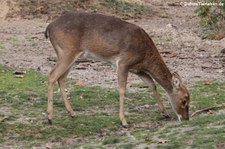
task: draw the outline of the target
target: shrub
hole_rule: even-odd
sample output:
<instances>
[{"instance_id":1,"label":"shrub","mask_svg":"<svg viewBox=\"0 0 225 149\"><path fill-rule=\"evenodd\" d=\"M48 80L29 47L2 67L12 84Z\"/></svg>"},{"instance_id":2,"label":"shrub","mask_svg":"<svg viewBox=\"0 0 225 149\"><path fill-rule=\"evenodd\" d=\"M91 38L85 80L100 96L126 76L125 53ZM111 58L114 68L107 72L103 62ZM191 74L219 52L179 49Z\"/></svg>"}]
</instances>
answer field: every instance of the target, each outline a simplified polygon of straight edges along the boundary
<instances>
[{"instance_id":1,"label":"shrub","mask_svg":"<svg viewBox=\"0 0 225 149\"><path fill-rule=\"evenodd\" d=\"M202 26L207 27L218 28L222 28L220 27L224 26L225 18L225 0L205 0L205 3L200 3L203 5L198 6L196 10L195 11L198 15L200 18L199 24Z\"/></svg>"},{"instance_id":2,"label":"shrub","mask_svg":"<svg viewBox=\"0 0 225 149\"><path fill-rule=\"evenodd\" d=\"M209 30L211 31L207 31L206 36L204 34L204 38L219 40L225 37L225 0L206 0L202 3L198 3L200 4L195 11L198 15L200 19L199 21L199 25L205 28L211 29Z\"/></svg>"}]
</instances>

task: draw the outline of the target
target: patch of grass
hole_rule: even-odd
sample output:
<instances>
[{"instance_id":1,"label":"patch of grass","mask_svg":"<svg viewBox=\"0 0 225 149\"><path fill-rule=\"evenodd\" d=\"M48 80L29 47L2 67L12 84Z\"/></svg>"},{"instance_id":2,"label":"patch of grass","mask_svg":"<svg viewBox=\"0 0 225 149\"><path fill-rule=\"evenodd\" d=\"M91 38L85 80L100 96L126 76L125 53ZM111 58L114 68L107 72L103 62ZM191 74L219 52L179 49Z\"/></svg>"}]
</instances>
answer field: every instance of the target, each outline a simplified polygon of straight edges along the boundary
<instances>
[{"instance_id":1,"label":"patch of grass","mask_svg":"<svg viewBox=\"0 0 225 149\"><path fill-rule=\"evenodd\" d=\"M210 115L208 116L204 116L192 119L192 120L186 122L174 124L170 124L158 126L157 128L149 130L145 129L140 129L133 132L133 135L142 143L146 144L150 143L151 144L155 144L159 149L162 148L179 148L177 149L184 148L204 148L209 149L214 148L218 144L224 143L225 139L225 129L224 121L225 115ZM167 142L163 143L161 143L165 140Z\"/></svg>"},{"instance_id":2,"label":"patch of grass","mask_svg":"<svg viewBox=\"0 0 225 149\"><path fill-rule=\"evenodd\" d=\"M44 124L46 123L38 124L30 123L26 124L17 122L13 124L9 123L2 123L1 126L2 130L0 131L2 136L2 142L6 141L6 139L10 138L16 141L27 141L38 140L41 142L47 140L53 141L53 142L57 141L61 141L63 138L75 135L84 136L93 135L100 132L102 128L107 128L113 130L118 127L120 127L115 123L119 122L115 116L103 116L99 115L93 116L88 116L82 115L80 116L79 116L75 119L70 119L67 117L65 118L61 117L60 120L57 118L52 126L48 125Z\"/></svg>"},{"instance_id":3,"label":"patch of grass","mask_svg":"<svg viewBox=\"0 0 225 149\"><path fill-rule=\"evenodd\" d=\"M5 144L12 144L12 147L18 147L17 144L26 144L20 148L31 148L37 146L42 146L49 142L58 144L52 146L55 148L77 148L81 147L88 148L101 148L110 147L127 149L144 147L153 145L158 148L214 148L218 144L225 143L225 115L220 113L216 110L196 116L189 121L171 124L171 120L167 120L163 119L158 112L156 102L150 95L149 89L142 89L134 93L127 93L126 108L126 115L128 123L131 124L131 128L125 129L121 127L118 114L119 108L119 97L117 89L110 89L92 86L76 86L73 80L66 81L66 85L71 91L69 95L72 106L77 114L76 118L70 118L67 113L61 97L57 92L58 88L55 88L53 125L46 124L47 92L47 77L33 70L27 70L23 78L18 78L13 75L13 69L0 65L0 144L0 148ZM224 82L218 82L214 81L205 86L204 82L198 82L190 88L192 100L190 107L191 113L197 110L205 108L225 104L225 89ZM76 142L63 146L65 138L73 138L74 136L85 139L85 141ZM171 115L173 113L170 106L168 110ZM150 105L150 108L145 108L146 103ZM141 85L137 85L136 89L140 89ZM161 87L158 91L162 92ZM169 105L167 100L166 104Z\"/></svg>"},{"instance_id":4,"label":"patch of grass","mask_svg":"<svg viewBox=\"0 0 225 149\"><path fill-rule=\"evenodd\" d=\"M56 62L57 61L57 57L53 56L50 56L48 57L47 58L48 61Z\"/></svg>"},{"instance_id":5,"label":"patch of grass","mask_svg":"<svg viewBox=\"0 0 225 149\"><path fill-rule=\"evenodd\" d=\"M119 0L113 0L115 1L109 0L100 0L101 4L105 6L111 10L115 13L117 13L117 14L126 16L127 15L132 15L136 16L142 14L148 10L149 8L146 6L133 3L129 2L127 2Z\"/></svg>"},{"instance_id":6,"label":"patch of grass","mask_svg":"<svg viewBox=\"0 0 225 149\"><path fill-rule=\"evenodd\" d=\"M103 142L103 145L111 144L115 144L120 142L120 139L116 136L111 136L106 138L105 138Z\"/></svg>"},{"instance_id":7,"label":"patch of grass","mask_svg":"<svg viewBox=\"0 0 225 149\"><path fill-rule=\"evenodd\" d=\"M5 49L5 45L2 43L0 43L0 49Z\"/></svg>"},{"instance_id":8,"label":"patch of grass","mask_svg":"<svg viewBox=\"0 0 225 149\"><path fill-rule=\"evenodd\" d=\"M93 108L97 110L98 109L104 108L107 105L112 105L111 109L112 108L114 108L114 105L118 104L118 94L116 90L108 89L103 89L100 87L94 87L88 86L82 87L78 87L77 88L70 92L70 96L74 99L72 99L72 104L74 105L75 109L81 111L85 111L93 109Z\"/></svg>"},{"instance_id":9,"label":"patch of grass","mask_svg":"<svg viewBox=\"0 0 225 149\"><path fill-rule=\"evenodd\" d=\"M144 88L149 88L148 84L147 86L142 80L142 82L134 83L131 84L130 87L135 88L141 88L139 89Z\"/></svg>"},{"instance_id":10,"label":"patch of grass","mask_svg":"<svg viewBox=\"0 0 225 149\"><path fill-rule=\"evenodd\" d=\"M13 75L12 69L4 67L0 65L0 95L1 93L0 100L1 98L0 104L9 104L13 107L18 108L23 108L24 104L28 106L34 102L38 102L38 99L44 98L46 94L43 94L47 89L45 76L39 74L32 70L27 71L23 78L18 78Z\"/></svg>"},{"instance_id":11,"label":"patch of grass","mask_svg":"<svg viewBox=\"0 0 225 149\"><path fill-rule=\"evenodd\" d=\"M63 10L66 12L70 12L75 10L73 9L82 9L87 11L96 12L99 10L104 10L105 8L113 13L117 14L118 15L131 17L136 16L140 16L147 12L150 8L147 6L134 3L121 0L100 0L97 2L93 4L90 0L74 1L69 0L65 6L63 6Z\"/></svg>"},{"instance_id":12,"label":"patch of grass","mask_svg":"<svg viewBox=\"0 0 225 149\"><path fill-rule=\"evenodd\" d=\"M96 12L99 8L98 2L94 3L92 2L94 1L88 0L68 0L64 5L63 7L62 5L62 10L63 8L64 12L70 12L75 10L78 11L83 10L91 12Z\"/></svg>"},{"instance_id":13,"label":"patch of grass","mask_svg":"<svg viewBox=\"0 0 225 149\"><path fill-rule=\"evenodd\" d=\"M57 88L55 88L53 125L52 126L46 125L47 92L47 77L32 70L27 70L22 78L15 77L13 73L13 69L0 65L0 107L7 107L7 110L0 109L0 122L1 126L0 133L2 143L7 141L10 138L16 142L31 142L27 145L36 145L47 140L56 141L60 141L65 137L69 137L74 135L83 136L87 136L94 135L101 132L102 129L107 129L114 131L121 127L118 115L119 102L118 101L118 93L117 89L104 89L100 87L84 86L75 86L74 82L70 80L65 84L73 88L70 94L72 106L79 115L75 118L70 118L67 113L60 95L56 95ZM138 116L127 121L133 123L144 120L145 115L143 113L142 117ZM143 98L136 95L136 97L141 99ZM32 140L36 140L35 144Z\"/></svg>"},{"instance_id":14,"label":"patch of grass","mask_svg":"<svg viewBox=\"0 0 225 149\"><path fill-rule=\"evenodd\" d=\"M157 148L184 148L188 147L193 148L213 148L217 145L225 142L225 114L216 114L216 112L211 112L211 113L198 116L193 118L189 121L186 121L181 123L165 125L165 126L162 125L151 130L145 131L147 130L137 130L132 134L140 139L143 138L148 138L146 142L148 141L154 144L157 144ZM215 106L220 105L225 103L225 96L224 89L225 91L224 83L216 81L207 85L203 82L198 82L190 88L192 100L191 98L191 113L197 110ZM159 144L160 140L169 140L165 143L160 143Z\"/></svg>"},{"instance_id":15,"label":"patch of grass","mask_svg":"<svg viewBox=\"0 0 225 149\"><path fill-rule=\"evenodd\" d=\"M129 143L128 144L124 144L120 146L119 147L119 148L124 149L133 149L133 145Z\"/></svg>"},{"instance_id":16,"label":"patch of grass","mask_svg":"<svg viewBox=\"0 0 225 149\"><path fill-rule=\"evenodd\" d=\"M157 132L153 135L158 135L159 139L160 137L164 139L169 140L169 142L163 145L160 145L159 148L166 148L164 147L171 148L182 148L186 146L188 147L188 146L192 148L214 148L216 144L223 143L225 140L225 129L224 123L225 115L209 115L211 116L207 116L191 119L193 120L174 126L170 126L166 127L163 131Z\"/></svg>"},{"instance_id":17,"label":"patch of grass","mask_svg":"<svg viewBox=\"0 0 225 149\"><path fill-rule=\"evenodd\" d=\"M192 111L196 111L196 110L205 108L210 107L216 106L225 103L225 98L224 100L225 94L225 87L223 82L220 82L216 81L211 83L207 85L206 85L202 82L197 82L196 85L193 86L191 90L192 101L190 102L192 103L191 108Z\"/></svg>"},{"instance_id":18,"label":"patch of grass","mask_svg":"<svg viewBox=\"0 0 225 149\"><path fill-rule=\"evenodd\" d=\"M205 3L211 3L218 4L213 6L207 5L203 5L199 6L195 9L195 13L197 13L199 18L198 24L205 30L205 35L201 38L205 38L219 40L224 38L225 24L224 26L225 20L224 22L225 14L225 0L204 0Z\"/></svg>"},{"instance_id":19,"label":"patch of grass","mask_svg":"<svg viewBox=\"0 0 225 149\"><path fill-rule=\"evenodd\" d=\"M148 6L136 4L131 2L127 2L123 0L72 0L68 0L62 3L62 1L58 0L41 1L41 2L34 0L22 0L24 1L19 1L18 4L20 8L19 10L15 10L11 12L6 16L9 17L14 17L19 15L20 16L24 18L39 18L50 14L54 16L57 16L65 13L68 12L83 11L88 12L98 12L103 13L107 11L118 15L130 17L134 17L141 16L146 12L148 12L149 8Z\"/></svg>"}]
</instances>

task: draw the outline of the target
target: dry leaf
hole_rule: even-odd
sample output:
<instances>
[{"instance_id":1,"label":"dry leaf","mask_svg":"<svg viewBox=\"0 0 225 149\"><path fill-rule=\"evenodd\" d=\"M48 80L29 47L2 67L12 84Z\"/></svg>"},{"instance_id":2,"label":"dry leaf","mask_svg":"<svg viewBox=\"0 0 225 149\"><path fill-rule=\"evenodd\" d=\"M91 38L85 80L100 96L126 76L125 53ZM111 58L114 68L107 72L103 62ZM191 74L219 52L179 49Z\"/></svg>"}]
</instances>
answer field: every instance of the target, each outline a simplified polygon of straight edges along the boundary
<instances>
[{"instance_id":1,"label":"dry leaf","mask_svg":"<svg viewBox=\"0 0 225 149\"><path fill-rule=\"evenodd\" d=\"M144 138L144 141L148 142L152 142L153 141L149 138Z\"/></svg>"},{"instance_id":2,"label":"dry leaf","mask_svg":"<svg viewBox=\"0 0 225 149\"><path fill-rule=\"evenodd\" d=\"M150 107L150 105L149 104L146 104L145 103L144 108L149 109Z\"/></svg>"},{"instance_id":3,"label":"dry leaf","mask_svg":"<svg viewBox=\"0 0 225 149\"><path fill-rule=\"evenodd\" d=\"M106 128L104 129L102 129L100 135L99 133L99 137L103 137L109 135L110 135L110 130Z\"/></svg>"},{"instance_id":4,"label":"dry leaf","mask_svg":"<svg viewBox=\"0 0 225 149\"><path fill-rule=\"evenodd\" d=\"M164 51L160 53L163 54L164 57L169 57L170 58L178 56L176 55L178 54L174 51Z\"/></svg>"},{"instance_id":5,"label":"dry leaf","mask_svg":"<svg viewBox=\"0 0 225 149\"><path fill-rule=\"evenodd\" d=\"M72 145L74 143L73 139L66 139L61 143L66 146L68 145Z\"/></svg>"},{"instance_id":6,"label":"dry leaf","mask_svg":"<svg viewBox=\"0 0 225 149\"><path fill-rule=\"evenodd\" d=\"M52 144L51 143L47 143L45 146L46 149L52 149Z\"/></svg>"},{"instance_id":7,"label":"dry leaf","mask_svg":"<svg viewBox=\"0 0 225 149\"><path fill-rule=\"evenodd\" d=\"M214 111L210 110L206 113L209 114L214 114Z\"/></svg>"},{"instance_id":8,"label":"dry leaf","mask_svg":"<svg viewBox=\"0 0 225 149\"><path fill-rule=\"evenodd\" d=\"M35 11L42 11L44 8L44 6L41 6L37 7Z\"/></svg>"},{"instance_id":9,"label":"dry leaf","mask_svg":"<svg viewBox=\"0 0 225 149\"><path fill-rule=\"evenodd\" d=\"M17 78L24 78L24 75L13 75Z\"/></svg>"},{"instance_id":10,"label":"dry leaf","mask_svg":"<svg viewBox=\"0 0 225 149\"><path fill-rule=\"evenodd\" d=\"M210 80L204 80L203 83L205 85L211 85L212 83L212 81Z\"/></svg>"},{"instance_id":11,"label":"dry leaf","mask_svg":"<svg viewBox=\"0 0 225 149\"><path fill-rule=\"evenodd\" d=\"M160 139L157 144L164 144L169 142L169 140Z\"/></svg>"},{"instance_id":12,"label":"dry leaf","mask_svg":"<svg viewBox=\"0 0 225 149\"><path fill-rule=\"evenodd\" d=\"M218 144L216 145L217 149L225 149L225 143L221 143L223 144Z\"/></svg>"},{"instance_id":13,"label":"dry leaf","mask_svg":"<svg viewBox=\"0 0 225 149\"><path fill-rule=\"evenodd\" d=\"M78 86L86 86L85 82L78 80L75 85Z\"/></svg>"}]
</instances>

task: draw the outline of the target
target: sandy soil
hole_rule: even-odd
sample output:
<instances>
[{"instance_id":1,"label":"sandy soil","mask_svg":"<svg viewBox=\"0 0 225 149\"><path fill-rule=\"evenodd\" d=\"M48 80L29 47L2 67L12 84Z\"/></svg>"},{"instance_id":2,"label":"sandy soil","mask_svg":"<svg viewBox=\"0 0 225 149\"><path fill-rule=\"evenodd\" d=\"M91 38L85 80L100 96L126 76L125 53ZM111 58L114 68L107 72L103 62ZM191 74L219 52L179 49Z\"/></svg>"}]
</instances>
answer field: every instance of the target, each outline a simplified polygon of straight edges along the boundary
<instances>
[{"instance_id":1,"label":"sandy soil","mask_svg":"<svg viewBox=\"0 0 225 149\"><path fill-rule=\"evenodd\" d=\"M154 8L157 10L158 14L147 19L133 20L127 20L145 29L155 43L157 47L171 71L177 71L186 83L190 85L196 81L201 80L225 80L224 75L224 69L221 62L220 52L225 46L225 38L219 41L213 40L201 39L201 30L197 25L197 17L194 11L195 7L174 6L170 6L166 3L153 3ZM49 57L54 57L55 53L49 41L44 36L42 32L44 31L48 23L46 23L47 18L45 19L22 20L24 19L13 19L5 21L0 21L0 63L17 69L21 69L32 68L47 74L56 63L48 60ZM83 81L88 84L94 85L98 85L106 87L116 87L116 73L114 68L104 63L91 61L87 62L83 62L81 61L74 66L71 71L69 77L74 79ZM140 80L137 77L130 75L128 82L132 83Z\"/></svg>"}]
</instances>

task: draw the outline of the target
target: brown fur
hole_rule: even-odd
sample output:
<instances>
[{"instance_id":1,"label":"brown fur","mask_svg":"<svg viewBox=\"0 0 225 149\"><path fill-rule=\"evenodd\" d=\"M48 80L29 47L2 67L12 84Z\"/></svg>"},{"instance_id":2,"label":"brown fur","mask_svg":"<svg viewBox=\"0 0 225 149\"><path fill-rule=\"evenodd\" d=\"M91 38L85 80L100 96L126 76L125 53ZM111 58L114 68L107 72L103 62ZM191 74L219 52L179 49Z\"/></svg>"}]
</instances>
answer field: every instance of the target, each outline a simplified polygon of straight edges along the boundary
<instances>
[{"instance_id":1,"label":"brown fur","mask_svg":"<svg viewBox=\"0 0 225 149\"><path fill-rule=\"evenodd\" d=\"M114 17L106 16L98 14L80 13L69 13L60 17L55 21L48 25L45 33L46 39L48 36L58 56L58 60L55 68L49 74L48 118L50 120L52 119L53 89L53 85L57 80L68 112L73 116L75 115L67 99L64 89L64 80L68 73L70 68L76 59L82 54L88 53L98 58L109 62L117 66L118 81L120 97L120 118L123 125L127 125L124 114L124 101L128 72L132 72L136 74L153 88L154 95L160 107L161 112L165 115L168 115L159 97L153 79L155 80L167 91L171 98L171 102L176 113L181 116L181 119L188 119L188 110L185 105L185 109L181 110L176 107L181 107L180 101L184 99L184 95L188 95L188 98L185 98L189 104L189 94L186 88L182 83L180 78L171 74L164 62L153 42L146 32L141 28L135 25ZM173 78L177 78L178 84L173 85Z\"/></svg>"}]
</instances>

